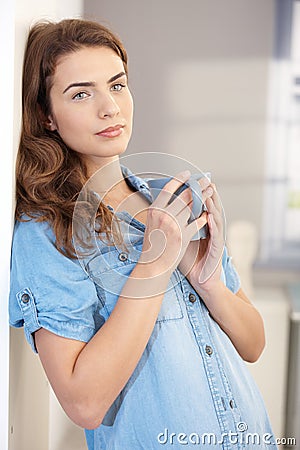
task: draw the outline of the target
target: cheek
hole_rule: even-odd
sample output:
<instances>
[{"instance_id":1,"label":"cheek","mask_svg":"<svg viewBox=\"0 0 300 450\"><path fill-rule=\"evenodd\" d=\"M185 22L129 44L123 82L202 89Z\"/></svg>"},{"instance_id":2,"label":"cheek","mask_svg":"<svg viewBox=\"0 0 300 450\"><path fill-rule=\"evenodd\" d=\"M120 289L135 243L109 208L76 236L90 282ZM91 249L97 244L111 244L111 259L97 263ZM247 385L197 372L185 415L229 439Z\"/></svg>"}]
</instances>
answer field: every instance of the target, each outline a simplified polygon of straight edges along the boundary
<instances>
[{"instance_id":1,"label":"cheek","mask_svg":"<svg viewBox=\"0 0 300 450\"><path fill-rule=\"evenodd\" d=\"M64 143L70 148L74 150L81 147L86 145L86 132L87 130L83 118L83 114L77 115L73 115L64 114L61 110L59 114L56 118L57 122L57 131L61 138Z\"/></svg>"},{"instance_id":2,"label":"cheek","mask_svg":"<svg viewBox=\"0 0 300 450\"><path fill-rule=\"evenodd\" d=\"M126 110L128 118L132 119L131 120L132 122L133 113L134 109L134 105L132 96L130 95L127 100L126 105Z\"/></svg>"},{"instance_id":3,"label":"cheek","mask_svg":"<svg viewBox=\"0 0 300 450\"><path fill-rule=\"evenodd\" d=\"M72 133L77 134L80 130L84 128L84 119L83 121L84 116L81 114L73 114L71 115L67 113L69 112L60 111L60 112L56 117L56 123L59 134Z\"/></svg>"}]
</instances>

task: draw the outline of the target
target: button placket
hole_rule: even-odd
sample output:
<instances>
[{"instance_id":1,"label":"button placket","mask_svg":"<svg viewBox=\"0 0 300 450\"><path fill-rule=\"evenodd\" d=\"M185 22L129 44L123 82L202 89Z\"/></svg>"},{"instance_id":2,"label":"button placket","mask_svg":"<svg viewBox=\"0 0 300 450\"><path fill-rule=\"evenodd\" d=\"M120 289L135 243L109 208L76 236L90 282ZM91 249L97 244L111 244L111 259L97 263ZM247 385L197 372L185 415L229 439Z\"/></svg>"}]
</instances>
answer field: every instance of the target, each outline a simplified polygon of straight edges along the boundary
<instances>
[{"instance_id":1,"label":"button placket","mask_svg":"<svg viewBox=\"0 0 300 450\"><path fill-rule=\"evenodd\" d=\"M213 337L211 334L210 318L206 307L200 296L194 294L191 288L187 281L183 279L182 284L187 306L187 311L188 317L193 329L197 344L201 353L204 368L206 375L209 380L209 386L213 401L217 414L220 426L220 433L228 433L229 430L234 429L234 418L232 415L228 416L229 408L229 403L227 399L231 399L233 395L226 395L227 391L224 387L221 370L218 361L218 351L213 344ZM187 300L190 300L190 294L192 294L191 299L197 298L199 300L195 303Z\"/></svg>"},{"instance_id":2,"label":"button placket","mask_svg":"<svg viewBox=\"0 0 300 450\"><path fill-rule=\"evenodd\" d=\"M203 359L204 368L207 376L210 381L210 389L220 425L221 433L228 433L229 430L234 430L238 418L240 418L240 412L235 402L230 404L234 404L234 408L228 404L233 397L232 390L225 375L218 353L218 347L215 348L213 337L211 333L211 326L209 322L212 320L204 303L199 295L199 301L193 306L193 302L187 301L190 297L192 291L189 284L184 279L182 283L184 290L187 307L188 316L193 328L196 340L202 355ZM198 299L198 294L194 296ZM199 308L195 308L196 304Z\"/></svg>"}]
</instances>

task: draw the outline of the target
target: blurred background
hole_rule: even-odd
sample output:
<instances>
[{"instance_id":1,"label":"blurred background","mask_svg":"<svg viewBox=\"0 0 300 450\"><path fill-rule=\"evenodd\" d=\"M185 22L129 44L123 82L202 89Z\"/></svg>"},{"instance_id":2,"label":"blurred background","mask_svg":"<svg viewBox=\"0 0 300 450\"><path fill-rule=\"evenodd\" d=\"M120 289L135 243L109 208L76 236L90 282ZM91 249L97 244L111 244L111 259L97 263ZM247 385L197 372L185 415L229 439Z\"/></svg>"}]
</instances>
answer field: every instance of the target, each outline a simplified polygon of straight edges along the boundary
<instances>
[{"instance_id":1,"label":"blurred background","mask_svg":"<svg viewBox=\"0 0 300 450\"><path fill-rule=\"evenodd\" d=\"M6 70L1 73L1 85L6 87L1 107L1 136L5 153L1 170L1 189L5 193L1 239L3 254L1 270L1 298L0 431L5 443L2 450L86 450L83 432L68 420L55 400L36 357L25 342L22 330L7 330L7 302L10 242L13 207L13 166L19 137L22 60L25 40L30 24L39 19L59 19L67 17L81 17L101 21L120 36L129 54L129 80L135 103L134 133L127 154L132 155L142 152L157 152L184 158L201 170L210 172L218 188L226 214L228 247L241 277L244 288L262 314L265 322L267 341L266 349L258 362L248 366L261 390L267 406L275 434L279 438L295 437L299 442L290 448L300 449L300 149L300 2L296 0L154 0L150 2L138 0L66 0L62 3L58 0L16 0L4 5L0 28L2 61L6 61ZM142 165L130 168L143 171Z\"/></svg>"}]
</instances>

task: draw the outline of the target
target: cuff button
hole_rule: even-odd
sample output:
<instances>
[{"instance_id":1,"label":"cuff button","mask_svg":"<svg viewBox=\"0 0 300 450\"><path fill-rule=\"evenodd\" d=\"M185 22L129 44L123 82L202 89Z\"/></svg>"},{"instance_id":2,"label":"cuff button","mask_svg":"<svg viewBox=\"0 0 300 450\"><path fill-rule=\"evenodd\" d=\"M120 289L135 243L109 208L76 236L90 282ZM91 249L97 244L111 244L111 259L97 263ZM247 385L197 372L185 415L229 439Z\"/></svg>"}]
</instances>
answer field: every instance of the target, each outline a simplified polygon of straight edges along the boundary
<instances>
[{"instance_id":1,"label":"cuff button","mask_svg":"<svg viewBox=\"0 0 300 450\"><path fill-rule=\"evenodd\" d=\"M120 261L124 262L125 261L129 258L128 257L127 253L123 252L121 252L118 257Z\"/></svg>"},{"instance_id":2,"label":"cuff button","mask_svg":"<svg viewBox=\"0 0 300 450\"><path fill-rule=\"evenodd\" d=\"M23 293L25 294L22 294L21 299L22 302L26 304L29 302L30 298L30 297L27 293Z\"/></svg>"}]
</instances>

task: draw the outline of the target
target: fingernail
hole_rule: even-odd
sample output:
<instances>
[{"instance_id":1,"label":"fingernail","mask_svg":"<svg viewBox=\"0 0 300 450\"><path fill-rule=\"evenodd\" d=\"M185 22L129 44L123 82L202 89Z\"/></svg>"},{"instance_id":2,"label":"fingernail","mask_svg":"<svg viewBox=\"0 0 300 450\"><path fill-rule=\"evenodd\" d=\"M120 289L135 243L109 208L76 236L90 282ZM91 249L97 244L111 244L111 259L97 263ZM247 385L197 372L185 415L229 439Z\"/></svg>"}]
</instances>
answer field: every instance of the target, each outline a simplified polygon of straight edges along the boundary
<instances>
[{"instance_id":1,"label":"fingernail","mask_svg":"<svg viewBox=\"0 0 300 450\"><path fill-rule=\"evenodd\" d=\"M181 176L185 178L191 176L191 172L188 170L186 170L182 172L181 175Z\"/></svg>"}]
</instances>

